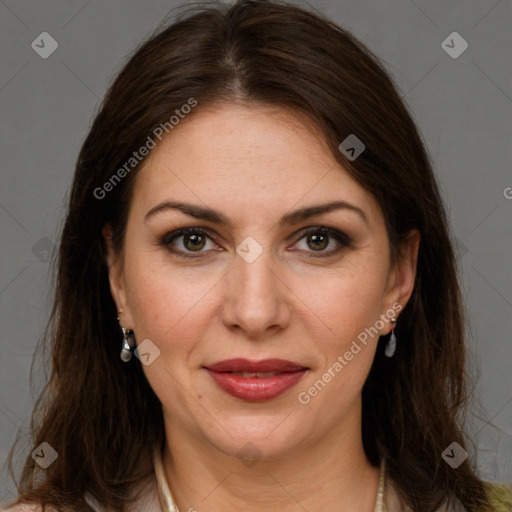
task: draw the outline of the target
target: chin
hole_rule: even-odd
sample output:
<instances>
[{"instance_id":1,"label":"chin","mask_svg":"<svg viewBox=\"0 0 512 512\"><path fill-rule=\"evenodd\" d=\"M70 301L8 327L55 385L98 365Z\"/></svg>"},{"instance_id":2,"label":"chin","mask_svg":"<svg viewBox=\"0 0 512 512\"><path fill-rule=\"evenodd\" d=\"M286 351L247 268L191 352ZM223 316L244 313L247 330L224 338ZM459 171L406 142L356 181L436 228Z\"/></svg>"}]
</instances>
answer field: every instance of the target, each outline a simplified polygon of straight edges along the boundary
<instances>
[{"instance_id":1,"label":"chin","mask_svg":"<svg viewBox=\"0 0 512 512\"><path fill-rule=\"evenodd\" d=\"M297 445L302 443L304 438L309 435L306 431L289 418L283 422L287 414L255 417L248 415L236 418L232 415L226 415L222 424L225 430L220 427L213 432L211 426L204 432L211 444L227 455L239 458L241 461L264 458L269 459L276 458L291 450L295 449Z\"/></svg>"}]
</instances>

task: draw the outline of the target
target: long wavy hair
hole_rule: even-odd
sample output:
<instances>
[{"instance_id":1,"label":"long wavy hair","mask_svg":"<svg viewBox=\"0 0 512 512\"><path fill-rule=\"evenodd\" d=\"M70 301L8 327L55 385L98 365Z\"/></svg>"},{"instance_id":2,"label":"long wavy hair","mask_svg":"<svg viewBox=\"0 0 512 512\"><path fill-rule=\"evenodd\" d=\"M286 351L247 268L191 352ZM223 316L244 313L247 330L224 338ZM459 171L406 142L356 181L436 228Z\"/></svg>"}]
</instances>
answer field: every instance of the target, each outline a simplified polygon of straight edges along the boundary
<instances>
[{"instance_id":1,"label":"long wavy hair","mask_svg":"<svg viewBox=\"0 0 512 512\"><path fill-rule=\"evenodd\" d=\"M158 128L193 98L199 106L224 102L290 107L314 120L336 159L377 201L384 214L393 263L400 257L400 249L410 229L419 229L421 237L414 290L395 330L399 343L393 359L383 356L388 336L381 336L371 371L363 387L362 434L366 456L375 467L385 457L389 476L395 482L402 501L418 512L430 512L455 497L471 512L489 510L489 485L478 477L472 456L454 471L440 455L454 441L472 453L465 427L474 386L466 365L463 310L452 243L446 213L427 151L412 116L380 59L349 32L318 13L276 0L240 0L233 4L211 3L197 5L172 22L161 27L135 51L110 86L77 159L55 270L55 300L47 328L38 345L52 370L35 405L30 426L31 451L45 441L57 451L58 457L44 472L44 478L33 479L35 461L27 454L18 484L19 500L57 506L61 510L91 510L83 497L87 491L103 505L122 512L133 498L129 491L152 473L152 442L164 441L162 406L147 381L138 358L124 364L120 359L121 337L115 305L110 293L102 228L107 222L112 226L114 249L121 252L135 176L140 164L127 170L126 163ZM357 159L350 161L338 147L349 134L355 134L367 147ZM119 181L109 181L124 164L126 172ZM18 436L9 454L9 471L14 478L12 460Z\"/></svg>"}]
</instances>

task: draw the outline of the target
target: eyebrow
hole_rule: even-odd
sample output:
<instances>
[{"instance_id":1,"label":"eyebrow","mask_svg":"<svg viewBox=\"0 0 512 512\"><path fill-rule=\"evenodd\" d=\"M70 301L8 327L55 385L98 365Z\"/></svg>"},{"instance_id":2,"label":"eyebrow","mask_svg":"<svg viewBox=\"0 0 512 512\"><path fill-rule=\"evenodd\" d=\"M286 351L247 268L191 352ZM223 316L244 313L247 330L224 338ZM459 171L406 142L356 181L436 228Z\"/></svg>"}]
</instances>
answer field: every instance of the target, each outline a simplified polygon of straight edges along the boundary
<instances>
[{"instance_id":1,"label":"eyebrow","mask_svg":"<svg viewBox=\"0 0 512 512\"><path fill-rule=\"evenodd\" d=\"M159 213L170 210L177 210L192 217L228 227L232 227L232 222L225 216L221 213L211 208L178 201L166 201L157 205L148 211L144 218L144 222ZM279 221L279 226L294 225L303 221L311 217L316 216L333 211L342 209L352 211L358 214L365 223L369 226L369 221L363 210L352 204L342 200L338 200L323 204L305 207L283 215Z\"/></svg>"}]
</instances>

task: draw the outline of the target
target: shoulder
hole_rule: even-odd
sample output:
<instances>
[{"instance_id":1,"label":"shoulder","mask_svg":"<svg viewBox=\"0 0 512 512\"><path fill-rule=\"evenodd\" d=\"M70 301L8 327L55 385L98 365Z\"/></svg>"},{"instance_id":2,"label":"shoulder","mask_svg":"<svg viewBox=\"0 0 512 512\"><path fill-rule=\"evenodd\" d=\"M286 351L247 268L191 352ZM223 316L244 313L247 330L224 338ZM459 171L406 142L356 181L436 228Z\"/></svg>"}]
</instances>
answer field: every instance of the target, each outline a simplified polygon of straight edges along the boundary
<instances>
[{"instance_id":1,"label":"shoulder","mask_svg":"<svg viewBox=\"0 0 512 512\"><path fill-rule=\"evenodd\" d=\"M12 502L4 507L0 506L0 512L42 512L42 507L40 504L32 503L13 503ZM58 512L56 508L47 505L44 512Z\"/></svg>"},{"instance_id":2,"label":"shoulder","mask_svg":"<svg viewBox=\"0 0 512 512\"><path fill-rule=\"evenodd\" d=\"M0 506L0 512L42 512L42 506L34 504L29 504L25 503L23 504L17 504L13 505L8 508L1 508ZM49 511L48 507L47 508Z\"/></svg>"},{"instance_id":3,"label":"shoulder","mask_svg":"<svg viewBox=\"0 0 512 512\"><path fill-rule=\"evenodd\" d=\"M495 512L509 512L512 508L512 485L500 484L489 484L488 488L492 503L495 508Z\"/></svg>"},{"instance_id":4,"label":"shoulder","mask_svg":"<svg viewBox=\"0 0 512 512\"><path fill-rule=\"evenodd\" d=\"M505 485L486 482L488 494L490 499L491 507L492 512L512 512L512 486ZM455 503L449 508L446 504L436 512L465 512L466 509L459 500L455 498Z\"/></svg>"},{"instance_id":5,"label":"shoulder","mask_svg":"<svg viewBox=\"0 0 512 512\"><path fill-rule=\"evenodd\" d=\"M156 510L161 510L161 507L157 484L153 474L148 479L144 480L134 489L135 499L129 506L130 512L144 512ZM10 503L0 504L0 512L43 512L42 506L37 503L14 503L11 499ZM84 499L92 512L116 512L112 509L101 505L89 492L85 492ZM47 505L44 512L60 512L54 507Z\"/></svg>"},{"instance_id":6,"label":"shoulder","mask_svg":"<svg viewBox=\"0 0 512 512\"><path fill-rule=\"evenodd\" d=\"M512 485L485 482L490 499L492 512L512 512ZM389 512L399 511L402 512L413 512L413 510L401 502L397 490L393 481L387 478L386 486L386 490L384 494L384 511ZM436 512L463 512L467 510L458 499L454 499L454 503L449 506L446 504L437 509Z\"/></svg>"}]
</instances>

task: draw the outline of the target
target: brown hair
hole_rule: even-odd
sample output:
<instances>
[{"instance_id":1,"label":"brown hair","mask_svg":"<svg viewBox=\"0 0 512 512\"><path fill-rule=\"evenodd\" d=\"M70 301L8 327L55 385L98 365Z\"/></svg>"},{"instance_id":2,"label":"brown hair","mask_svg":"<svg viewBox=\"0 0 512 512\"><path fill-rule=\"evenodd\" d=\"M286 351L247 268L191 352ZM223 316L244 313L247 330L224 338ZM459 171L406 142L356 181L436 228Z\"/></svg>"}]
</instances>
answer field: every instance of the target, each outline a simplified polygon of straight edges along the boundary
<instances>
[{"instance_id":1,"label":"brown hair","mask_svg":"<svg viewBox=\"0 0 512 512\"><path fill-rule=\"evenodd\" d=\"M464 322L455 261L445 212L424 144L404 103L378 57L349 32L320 15L283 2L241 0L230 6L218 3L204 5L157 32L134 53L111 86L79 154L58 256L55 302L44 338L51 345L51 375L35 406L31 424L32 448L46 441L58 452L58 458L45 471L45 480L37 485L31 480L35 462L27 455L18 488L20 500L52 504L63 510L89 510L82 496L88 491L105 506L121 511L129 501L129 490L152 471L149 438L161 443L164 435L161 404L148 383L137 358L126 364L119 357L121 339L115 305L110 294L102 227L111 223L115 250L121 251L136 167L112 186L104 199L95 194L125 164L161 123L192 98L199 106L222 101L286 106L306 114L316 123L337 160L379 203L385 217L393 261L400 256L400 245L413 227L421 232L415 289L395 328L399 344L392 360L383 355L388 336L380 338L376 356L363 390L363 444L368 459L376 467L385 456L390 478L394 481L404 502L419 512L430 512L455 495L470 512L490 510L486 483L479 479L469 458L455 471L440 456L453 441L468 449L464 424L471 392L465 363ZM337 147L349 134L355 134L367 147L355 161L349 161ZM9 455L9 468L12 476L13 446Z\"/></svg>"}]
</instances>

